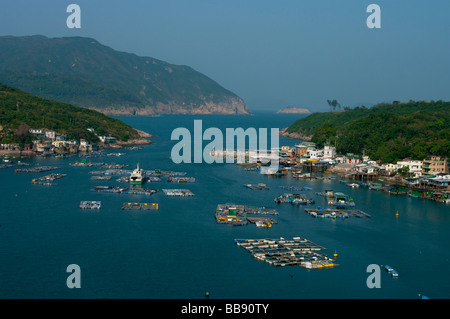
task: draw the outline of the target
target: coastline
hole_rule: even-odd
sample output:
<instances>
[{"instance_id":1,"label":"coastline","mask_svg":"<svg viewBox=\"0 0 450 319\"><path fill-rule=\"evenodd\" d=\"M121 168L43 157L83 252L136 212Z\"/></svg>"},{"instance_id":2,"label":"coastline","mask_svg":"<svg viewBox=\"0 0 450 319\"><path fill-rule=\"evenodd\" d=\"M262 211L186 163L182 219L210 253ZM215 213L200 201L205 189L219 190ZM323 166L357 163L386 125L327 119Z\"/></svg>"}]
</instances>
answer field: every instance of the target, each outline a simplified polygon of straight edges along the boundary
<instances>
[{"instance_id":1,"label":"coastline","mask_svg":"<svg viewBox=\"0 0 450 319\"><path fill-rule=\"evenodd\" d=\"M154 136L141 130L135 129L139 133L139 138L135 139L131 139L127 141L117 141L116 143L112 143L104 144L105 143L96 144L100 150L107 149L121 149L124 147L154 144L149 138L153 138ZM19 150L0 150L0 156L27 156L27 157L31 156L52 154L56 154L69 153L63 150L55 149L55 151L47 153L38 152L33 150L29 151ZM77 152L73 152L72 154L86 152L78 150Z\"/></svg>"},{"instance_id":2,"label":"coastline","mask_svg":"<svg viewBox=\"0 0 450 319\"><path fill-rule=\"evenodd\" d=\"M287 131L288 128L284 128L279 131L279 136L288 137L294 139L306 141L310 142L313 136L311 135L304 135L300 133L297 132L289 133Z\"/></svg>"},{"instance_id":3,"label":"coastline","mask_svg":"<svg viewBox=\"0 0 450 319\"><path fill-rule=\"evenodd\" d=\"M374 183L382 181L383 184L395 185L406 186L409 190L418 189L423 189L433 191L439 190L444 191L450 191L450 185L446 188L439 188L422 185L409 184L405 178L398 175L394 176L378 175L370 175L371 179L357 179L349 177L354 174L354 164L337 164L326 168L331 173L333 173L350 180L358 180L368 182L366 183L374 182Z\"/></svg>"}]
</instances>

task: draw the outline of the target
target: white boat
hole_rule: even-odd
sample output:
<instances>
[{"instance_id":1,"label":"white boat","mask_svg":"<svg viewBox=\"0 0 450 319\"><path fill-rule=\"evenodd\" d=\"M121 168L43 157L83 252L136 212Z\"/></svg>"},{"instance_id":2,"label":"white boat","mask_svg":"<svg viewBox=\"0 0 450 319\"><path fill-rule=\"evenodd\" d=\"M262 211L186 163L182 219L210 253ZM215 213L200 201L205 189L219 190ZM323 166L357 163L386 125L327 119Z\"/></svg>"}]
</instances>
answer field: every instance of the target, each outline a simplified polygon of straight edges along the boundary
<instances>
[{"instance_id":1,"label":"white boat","mask_svg":"<svg viewBox=\"0 0 450 319\"><path fill-rule=\"evenodd\" d=\"M353 188L359 188L360 185L355 183L350 184L348 185L351 186Z\"/></svg>"},{"instance_id":2,"label":"white boat","mask_svg":"<svg viewBox=\"0 0 450 319\"><path fill-rule=\"evenodd\" d=\"M133 170L133 171L130 176L130 183L133 184L138 184L136 185L142 184L143 180L143 176L144 172L143 170L139 168L139 164L137 164L137 168Z\"/></svg>"}]
</instances>

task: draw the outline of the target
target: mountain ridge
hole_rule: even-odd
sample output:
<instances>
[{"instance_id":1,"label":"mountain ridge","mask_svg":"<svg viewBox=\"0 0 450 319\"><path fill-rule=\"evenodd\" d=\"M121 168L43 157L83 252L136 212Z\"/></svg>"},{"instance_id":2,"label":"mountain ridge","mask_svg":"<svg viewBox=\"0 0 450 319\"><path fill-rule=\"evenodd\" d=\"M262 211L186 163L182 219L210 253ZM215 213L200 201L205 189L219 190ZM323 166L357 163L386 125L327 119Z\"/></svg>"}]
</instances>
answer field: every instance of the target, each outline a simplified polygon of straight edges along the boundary
<instances>
[{"instance_id":1,"label":"mountain ridge","mask_svg":"<svg viewBox=\"0 0 450 319\"><path fill-rule=\"evenodd\" d=\"M41 35L25 36L24 37L0 36L0 82L10 85L42 97L96 110L110 114L148 115L168 113L211 114L250 114L248 107L242 99L210 78L186 65L176 65L150 57L142 57L132 53L117 51L92 38L74 37L49 38Z\"/></svg>"}]
</instances>

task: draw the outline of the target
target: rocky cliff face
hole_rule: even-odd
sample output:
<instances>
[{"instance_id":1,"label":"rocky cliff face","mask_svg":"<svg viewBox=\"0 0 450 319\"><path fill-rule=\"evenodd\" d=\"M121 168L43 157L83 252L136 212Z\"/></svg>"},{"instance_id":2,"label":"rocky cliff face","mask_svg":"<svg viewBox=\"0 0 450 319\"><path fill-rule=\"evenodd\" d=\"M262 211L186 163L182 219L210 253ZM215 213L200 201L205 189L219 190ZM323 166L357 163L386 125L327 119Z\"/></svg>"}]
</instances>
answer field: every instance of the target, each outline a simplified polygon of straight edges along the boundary
<instances>
[{"instance_id":1,"label":"rocky cliff face","mask_svg":"<svg viewBox=\"0 0 450 319\"><path fill-rule=\"evenodd\" d=\"M311 141L311 140L313 136L311 135L305 135L299 132L295 132L289 133L288 130L287 132L288 128L285 128L279 131L279 135L282 136L300 140L307 141Z\"/></svg>"}]
</instances>

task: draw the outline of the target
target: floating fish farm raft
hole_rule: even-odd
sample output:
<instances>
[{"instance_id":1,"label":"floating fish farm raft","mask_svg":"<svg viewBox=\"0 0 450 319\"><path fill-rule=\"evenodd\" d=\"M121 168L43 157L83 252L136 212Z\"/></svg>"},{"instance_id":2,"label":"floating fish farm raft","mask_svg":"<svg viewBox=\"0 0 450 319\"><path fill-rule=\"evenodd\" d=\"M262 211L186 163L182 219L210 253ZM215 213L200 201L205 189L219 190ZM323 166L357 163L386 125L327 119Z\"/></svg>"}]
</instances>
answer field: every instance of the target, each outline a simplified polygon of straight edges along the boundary
<instances>
[{"instance_id":1,"label":"floating fish farm raft","mask_svg":"<svg viewBox=\"0 0 450 319\"><path fill-rule=\"evenodd\" d=\"M331 268L338 266L333 259L319 252L327 249L325 248L310 241L310 240L298 237L294 237L290 240L287 240L281 237L280 239L234 239L235 244L243 248L252 254L254 258L274 266L295 266L297 265L309 269L318 269Z\"/></svg>"},{"instance_id":2,"label":"floating fish farm raft","mask_svg":"<svg viewBox=\"0 0 450 319\"><path fill-rule=\"evenodd\" d=\"M178 172L168 171L164 171L157 169L155 169L147 172L148 176L158 176L156 177L165 176L175 177L178 176L184 176L188 173L184 172Z\"/></svg>"},{"instance_id":3,"label":"floating fish farm raft","mask_svg":"<svg viewBox=\"0 0 450 319\"><path fill-rule=\"evenodd\" d=\"M342 193L335 193L334 196L335 194L334 198L328 199L328 205L333 206L335 206L337 208L346 208L355 207L355 203L352 197Z\"/></svg>"},{"instance_id":4,"label":"floating fish farm raft","mask_svg":"<svg viewBox=\"0 0 450 319\"><path fill-rule=\"evenodd\" d=\"M159 209L158 204L159 203L123 203L122 208L122 210L157 210Z\"/></svg>"},{"instance_id":5,"label":"floating fish farm raft","mask_svg":"<svg viewBox=\"0 0 450 319\"><path fill-rule=\"evenodd\" d=\"M189 190L187 189L162 189L162 190L166 196L173 197L192 197L196 195Z\"/></svg>"},{"instance_id":6,"label":"floating fish farm raft","mask_svg":"<svg viewBox=\"0 0 450 319\"><path fill-rule=\"evenodd\" d=\"M100 210L102 205L101 201L81 201L79 207L84 210L91 209L91 210L96 209Z\"/></svg>"},{"instance_id":7,"label":"floating fish farm raft","mask_svg":"<svg viewBox=\"0 0 450 319\"><path fill-rule=\"evenodd\" d=\"M149 183L157 182L161 182L161 179L157 177L153 176L149 176L151 177L144 177L143 180L145 182L151 182ZM126 182L126 183L130 182L130 176L122 176L115 180L118 182Z\"/></svg>"},{"instance_id":8,"label":"floating fish farm raft","mask_svg":"<svg viewBox=\"0 0 450 319\"><path fill-rule=\"evenodd\" d=\"M330 218L334 219L338 218L347 219L350 217L355 217L360 218L364 217L371 218L371 215L368 214L360 210L354 210L356 209L351 210L333 209L325 209L319 208L313 209L305 208L305 211L309 214L314 217L323 218Z\"/></svg>"},{"instance_id":9,"label":"floating fish farm raft","mask_svg":"<svg viewBox=\"0 0 450 319\"><path fill-rule=\"evenodd\" d=\"M352 197L343 193L339 192L335 192L332 190L326 190L323 192L316 193L316 195L322 196L326 198L329 206L334 206L337 208L344 208L342 209L355 207L355 203Z\"/></svg>"},{"instance_id":10,"label":"floating fish farm raft","mask_svg":"<svg viewBox=\"0 0 450 319\"><path fill-rule=\"evenodd\" d=\"M92 175L91 180L111 180L112 177L110 176L93 176Z\"/></svg>"},{"instance_id":11,"label":"floating fish farm raft","mask_svg":"<svg viewBox=\"0 0 450 319\"><path fill-rule=\"evenodd\" d=\"M191 183L195 182L195 178L193 177L188 177L174 176L169 176L167 180L167 182L180 183Z\"/></svg>"},{"instance_id":12,"label":"floating fish farm raft","mask_svg":"<svg viewBox=\"0 0 450 319\"><path fill-rule=\"evenodd\" d=\"M289 203L293 205L300 205L313 204L315 200L311 199L308 199L305 194L293 194L289 193L289 194L286 193L275 198L274 201L279 204L282 203Z\"/></svg>"},{"instance_id":13,"label":"floating fish farm raft","mask_svg":"<svg viewBox=\"0 0 450 319\"><path fill-rule=\"evenodd\" d=\"M244 187L254 190L269 190L270 188L265 185L267 184L259 183L257 184L244 184Z\"/></svg>"},{"instance_id":14,"label":"floating fish farm raft","mask_svg":"<svg viewBox=\"0 0 450 319\"><path fill-rule=\"evenodd\" d=\"M59 167L41 166L37 167L24 169L16 169L15 172L18 173L38 173L52 170L59 169Z\"/></svg>"},{"instance_id":15,"label":"floating fish farm raft","mask_svg":"<svg viewBox=\"0 0 450 319\"><path fill-rule=\"evenodd\" d=\"M105 165L106 164L101 162L97 162L91 163L93 162L87 162L83 161L81 162L69 163L70 166L83 167L101 166Z\"/></svg>"},{"instance_id":16,"label":"floating fish farm raft","mask_svg":"<svg viewBox=\"0 0 450 319\"><path fill-rule=\"evenodd\" d=\"M33 179L32 182L34 184L48 186L53 186L57 184L52 182L58 179L60 179L67 176L67 174L62 174L58 173L56 174L52 174L48 175L38 178Z\"/></svg>"},{"instance_id":17,"label":"floating fish farm raft","mask_svg":"<svg viewBox=\"0 0 450 319\"><path fill-rule=\"evenodd\" d=\"M93 171L89 172L89 174L96 175L115 175L119 176L126 175L130 175L132 171L131 170L115 169L107 169L109 170L101 171Z\"/></svg>"},{"instance_id":18,"label":"floating fish farm raft","mask_svg":"<svg viewBox=\"0 0 450 319\"><path fill-rule=\"evenodd\" d=\"M121 169L129 165L121 164L109 163L111 164L105 164L101 166L102 168L109 169Z\"/></svg>"},{"instance_id":19,"label":"floating fish farm raft","mask_svg":"<svg viewBox=\"0 0 450 319\"><path fill-rule=\"evenodd\" d=\"M280 188L292 191L309 191L313 189L309 187L304 187L288 186L280 186Z\"/></svg>"},{"instance_id":20,"label":"floating fish farm raft","mask_svg":"<svg viewBox=\"0 0 450 319\"><path fill-rule=\"evenodd\" d=\"M91 189L91 193L92 192L115 193L120 194L145 195L152 195L159 191L154 189L134 188L123 187L111 186L96 186Z\"/></svg>"},{"instance_id":21,"label":"floating fish farm raft","mask_svg":"<svg viewBox=\"0 0 450 319\"><path fill-rule=\"evenodd\" d=\"M263 207L258 207L241 205L229 204L219 204L216 209L215 216L217 224L228 224L236 226L241 226L246 225L249 223L255 224L259 227L270 227L278 222L274 219L269 217L247 217L247 215L278 215L278 212L276 210Z\"/></svg>"}]
</instances>

